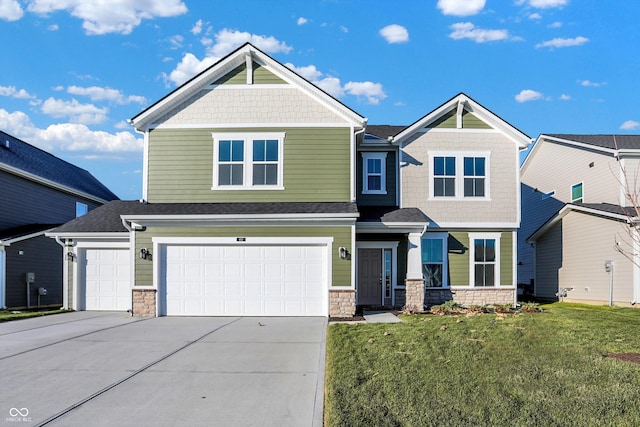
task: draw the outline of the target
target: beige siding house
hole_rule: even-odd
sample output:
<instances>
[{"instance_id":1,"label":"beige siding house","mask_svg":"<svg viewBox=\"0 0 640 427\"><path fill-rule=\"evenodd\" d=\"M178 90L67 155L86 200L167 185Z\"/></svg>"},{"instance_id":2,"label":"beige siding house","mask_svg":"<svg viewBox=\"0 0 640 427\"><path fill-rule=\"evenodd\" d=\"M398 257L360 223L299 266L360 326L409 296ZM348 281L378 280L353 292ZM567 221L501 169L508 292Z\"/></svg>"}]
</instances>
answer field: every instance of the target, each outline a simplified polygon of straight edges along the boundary
<instances>
[{"instance_id":1,"label":"beige siding house","mask_svg":"<svg viewBox=\"0 0 640 427\"><path fill-rule=\"evenodd\" d=\"M633 240L630 236L629 220L635 215L625 194L626 179L631 189L636 187L638 158L640 151L640 136L628 135L541 135L521 168L523 221L518 248L520 265L518 283L533 283L533 294L539 298L625 305L634 304L640 296L639 268L615 248L632 248ZM612 262L613 268L605 268L605 263Z\"/></svg>"}]
</instances>

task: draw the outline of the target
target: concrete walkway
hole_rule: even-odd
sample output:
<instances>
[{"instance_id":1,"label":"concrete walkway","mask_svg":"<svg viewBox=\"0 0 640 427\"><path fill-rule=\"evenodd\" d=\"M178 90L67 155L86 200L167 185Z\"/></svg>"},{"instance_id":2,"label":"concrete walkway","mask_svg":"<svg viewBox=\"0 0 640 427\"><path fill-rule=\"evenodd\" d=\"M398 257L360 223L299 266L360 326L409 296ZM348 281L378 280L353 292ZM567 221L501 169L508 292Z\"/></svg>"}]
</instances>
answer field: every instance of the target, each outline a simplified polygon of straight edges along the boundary
<instances>
[{"instance_id":1,"label":"concrete walkway","mask_svg":"<svg viewBox=\"0 0 640 427\"><path fill-rule=\"evenodd\" d=\"M364 311L363 316L368 323L398 323L403 321L393 314L387 311Z\"/></svg>"},{"instance_id":2,"label":"concrete walkway","mask_svg":"<svg viewBox=\"0 0 640 427\"><path fill-rule=\"evenodd\" d=\"M166 317L145 319L133 318L124 313L76 312L0 324L0 421L7 425L96 426L183 426L322 426L326 318L276 318Z\"/></svg>"}]
</instances>

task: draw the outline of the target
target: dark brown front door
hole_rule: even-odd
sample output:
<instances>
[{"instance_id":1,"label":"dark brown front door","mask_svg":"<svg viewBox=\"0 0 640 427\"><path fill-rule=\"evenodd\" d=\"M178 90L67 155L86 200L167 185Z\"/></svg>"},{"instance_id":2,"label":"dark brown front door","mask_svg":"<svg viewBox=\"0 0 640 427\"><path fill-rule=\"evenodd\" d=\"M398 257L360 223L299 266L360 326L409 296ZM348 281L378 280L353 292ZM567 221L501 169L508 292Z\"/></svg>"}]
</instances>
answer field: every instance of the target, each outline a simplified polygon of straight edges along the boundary
<instances>
[{"instance_id":1,"label":"dark brown front door","mask_svg":"<svg viewBox=\"0 0 640 427\"><path fill-rule=\"evenodd\" d=\"M358 249L358 305L382 305L382 249Z\"/></svg>"}]
</instances>

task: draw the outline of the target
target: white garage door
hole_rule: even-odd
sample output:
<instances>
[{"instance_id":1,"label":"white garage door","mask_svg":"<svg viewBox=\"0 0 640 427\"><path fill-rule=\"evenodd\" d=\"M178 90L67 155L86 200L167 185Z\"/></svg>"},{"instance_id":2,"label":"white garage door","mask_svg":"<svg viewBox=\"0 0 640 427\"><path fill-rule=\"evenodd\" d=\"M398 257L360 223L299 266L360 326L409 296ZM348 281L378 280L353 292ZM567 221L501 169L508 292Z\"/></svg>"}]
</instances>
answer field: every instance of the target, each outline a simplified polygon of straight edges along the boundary
<instances>
[{"instance_id":1,"label":"white garage door","mask_svg":"<svg viewBox=\"0 0 640 427\"><path fill-rule=\"evenodd\" d=\"M163 268L161 274L165 277L161 292L165 292L164 314L170 315L237 316L324 316L328 315L327 264L326 246L303 246L299 245L279 246L170 245L163 247Z\"/></svg>"},{"instance_id":2,"label":"white garage door","mask_svg":"<svg viewBox=\"0 0 640 427\"><path fill-rule=\"evenodd\" d=\"M85 249L84 254L85 261L84 268L85 310L111 310L124 311L131 308L130 265L129 249Z\"/></svg>"}]
</instances>

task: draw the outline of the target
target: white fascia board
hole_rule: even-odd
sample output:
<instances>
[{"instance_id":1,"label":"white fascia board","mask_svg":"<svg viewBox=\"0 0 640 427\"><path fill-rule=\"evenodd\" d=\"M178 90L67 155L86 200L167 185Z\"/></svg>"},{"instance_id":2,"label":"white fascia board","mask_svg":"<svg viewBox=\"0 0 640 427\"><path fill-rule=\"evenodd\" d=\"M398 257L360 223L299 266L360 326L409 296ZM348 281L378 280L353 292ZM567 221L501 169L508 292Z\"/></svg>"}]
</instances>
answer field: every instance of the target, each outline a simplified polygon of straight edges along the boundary
<instances>
[{"instance_id":1,"label":"white fascia board","mask_svg":"<svg viewBox=\"0 0 640 427\"><path fill-rule=\"evenodd\" d=\"M56 227L52 227L51 229L33 233L26 235L18 237L12 239L0 240L0 245L5 246L9 246L14 243L45 235L50 231L54 229Z\"/></svg>"},{"instance_id":2,"label":"white fascia board","mask_svg":"<svg viewBox=\"0 0 640 427\"><path fill-rule=\"evenodd\" d=\"M374 222L370 223L356 223L356 233L396 233L412 233L421 232L428 226L429 222L413 223L391 223Z\"/></svg>"},{"instance_id":3,"label":"white fascia board","mask_svg":"<svg viewBox=\"0 0 640 427\"><path fill-rule=\"evenodd\" d=\"M341 122L339 123L326 122L314 123L304 123L300 122L296 123L279 123L271 122L269 123L209 123L187 124L158 124L154 123L149 126L150 129L201 129L205 128L218 129L227 129L262 128L305 128L309 127L332 128L353 128L350 124Z\"/></svg>"},{"instance_id":4,"label":"white fascia board","mask_svg":"<svg viewBox=\"0 0 640 427\"><path fill-rule=\"evenodd\" d=\"M15 175L64 192L86 199L102 204L108 203L108 201L89 194L41 177L39 176L5 164L0 163L0 170L3 170Z\"/></svg>"},{"instance_id":5,"label":"white fascia board","mask_svg":"<svg viewBox=\"0 0 640 427\"><path fill-rule=\"evenodd\" d=\"M510 229L517 229L520 225L516 222L448 222L437 222L431 229L495 229L499 230Z\"/></svg>"},{"instance_id":6,"label":"white fascia board","mask_svg":"<svg viewBox=\"0 0 640 427\"><path fill-rule=\"evenodd\" d=\"M205 225L228 226L238 225L255 226L263 226L268 224L289 225L309 225L313 224L324 225L353 225L360 214L346 213L339 214L286 214L272 215L260 214L252 215L248 214L236 215L121 215L122 219L132 222L141 226L192 226Z\"/></svg>"},{"instance_id":7,"label":"white fascia board","mask_svg":"<svg viewBox=\"0 0 640 427\"><path fill-rule=\"evenodd\" d=\"M130 232L81 232L79 233L67 232L65 233L45 233L45 237L55 238L57 237L63 239L71 239L76 240L80 239L95 240L105 240L114 239L119 240L121 239L128 240L130 236Z\"/></svg>"}]
</instances>

